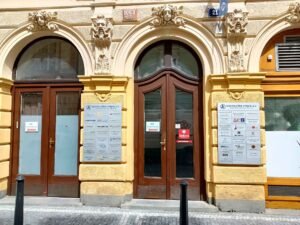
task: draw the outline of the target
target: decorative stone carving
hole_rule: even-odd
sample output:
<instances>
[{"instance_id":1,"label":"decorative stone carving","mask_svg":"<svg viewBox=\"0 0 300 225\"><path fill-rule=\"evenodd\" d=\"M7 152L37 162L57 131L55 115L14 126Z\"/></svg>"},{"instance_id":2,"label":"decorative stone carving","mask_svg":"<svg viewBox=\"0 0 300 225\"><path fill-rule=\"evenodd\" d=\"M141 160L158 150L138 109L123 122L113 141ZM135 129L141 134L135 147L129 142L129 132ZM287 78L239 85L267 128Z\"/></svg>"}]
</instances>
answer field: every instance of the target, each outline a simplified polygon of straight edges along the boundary
<instances>
[{"instance_id":1,"label":"decorative stone carving","mask_svg":"<svg viewBox=\"0 0 300 225\"><path fill-rule=\"evenodd\" d=\"M28 30L31 31L41 31L48 30L53 31L58 30L58 25L52 22L57 19L57 12L35 11L37 12L29 13L29 22L30 20L32 24L27 27Z\"/></svg>"},{"instance_id":2,"label":"decorative stone carving","mask_svg":"<svg viewBox=\"0 0 300 225\"><path fill-rule=\"evenodd\" d=\"M110 48L112 37L113 31L113 27L111 19L107 18L106 18L102 15L100 16L93 17L91 18L92 22L92 26L91 31L92 38L95 44L95 59L96 63L95 68L95 73L98 74L108 74L110 71Z\"/></svg>"},{"instance_id":3,"label":"decorative stone carving","mask_svg":"<svg viewBox=\"0 0 300 225\"><path fill-rule=\"evenodd\" d=\"M239 91L235 92L232 92L230 91L228 92L231 98L235 100L240 100L243 96L244 98L245 91L237 92Z\"/></svg>"},{"instance_id":4,"label":"decorative stone carving","mask_svg":"<svg viewBox=\"0 0 300 225\"><path fill-rule=\"evenodd\" d=\"M235 9L234 11L227 14L226 23L227 21L227 34L230 35L246 35L247 32L246 27L247 23L248 25L248 12L244 12L240 9Z\"/></svg>"},{"instance_id":5,"label":"decorative stone carving","mask_svg":"<svg viewBox=\"0 0 300 225\"><path fill-rule=\"evenodd\" d=\"M104 46L104 48L96 50L96 52L99 52L96 55L96 68L95 72L99 74L99 73L106 74L110 72L110 67L109 52L108 48L105 48Z\"/></svg>"},{"instance_id":6,"label":"decorative stone carving","mask_svg":"<svg viewBox=\"0 0 300 225\"><path fill-rule=\"evenodd\" d=\"M102 94L95 92L95 94L99 100L101 102L105 102L111 98L111 93L102 93Z\"/></svg>"},{"instance_id":7,"label":"decorative stone carving","mask_svg":"<svg viewBox=\"0 0 300 225\"><path fill-rule=\"evenodd\" d=\"M287 21L291 23L296 23L300 22L300 3L298 2L294 2L296 3L291 3L288 10L289 15L287 17Z\"/></svg>"},{"instance_id":8,"label":"decorative stone carving","mask_svg":"<svg viewBox=\"0 0 300 225\"><path fill-rule=\"evenodd\" d=\"M230 72L238 72L245 71L244 64L244 57L241 53L240 51L233 51L230 56L229 61L229 66Z\"/></svg>"},{"instance_id":9,"label":"decorative stone carving","mask_svg":"<svg viewBox=\"0 0 300 225\"><path fill-rule=\"evenodd\" d=\"M245 71L244 60L244 40L247 33L247 27L246 27L248 23L248 12L244 12L243 10L239 9L235 9L234 11L227 14L226 21L227 38L228 44L228 70L231 72L241 72Z\"/></svg>"},{"instance_id":10,"label":"decorative stone carving","mask_svg":"<svg viewBox=\"0 0 300 225\"><path fill-rule=\"evenodd\" d=\"M92 30L91 28L92 36L93 40L98 44L108 44L111 42L113 27L111 21L111 19L106 18L102 15L100 16L93 17L91 18L92 22Z\"/></svg>"},{"instance_id":11,"label":"decorative stone carving","mask_svg":"<svg viewBox=\"0 0 300 225\"><path fill-rule=\"evenodd\" d=\"M154 26L169 25L171 24L179 26L183 26L185 25L185 21L184 20L181 16L183 7L181 6L177 8L176 6L168 5L164 5L164 6L152 8L152 16L154 16L153 20L151 21L151 25Z\"/></svg>"}]
</instances>

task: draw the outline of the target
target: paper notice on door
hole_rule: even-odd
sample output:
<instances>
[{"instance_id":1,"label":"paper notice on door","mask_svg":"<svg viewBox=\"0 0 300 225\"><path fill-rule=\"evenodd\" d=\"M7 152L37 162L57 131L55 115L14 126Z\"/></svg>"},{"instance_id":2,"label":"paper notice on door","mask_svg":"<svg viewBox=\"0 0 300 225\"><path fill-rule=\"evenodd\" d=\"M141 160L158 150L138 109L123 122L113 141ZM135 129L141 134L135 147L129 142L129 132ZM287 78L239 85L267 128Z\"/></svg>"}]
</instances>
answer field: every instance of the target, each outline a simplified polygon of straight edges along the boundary
<instances>
[{"instance_id":1,"label":"paper notice on door","mask_svg":"<svg viewBox=\"0 0 300 225\"><path fill-rule=\"evenodd\" d=\"M152 121L147 121L146 124L146 132L160 132L160 122Z\"/></svg>"},{"instance_id":2,"label":"paper notice on door","mask_svg":"<svg viewBox=\"0 0 300 225\"><path fill-rule=\"evenodd\" d=\"M38 131L38 122L25 122L25 132L30 133L37 133Z\"/></svg>"}]
</instances>

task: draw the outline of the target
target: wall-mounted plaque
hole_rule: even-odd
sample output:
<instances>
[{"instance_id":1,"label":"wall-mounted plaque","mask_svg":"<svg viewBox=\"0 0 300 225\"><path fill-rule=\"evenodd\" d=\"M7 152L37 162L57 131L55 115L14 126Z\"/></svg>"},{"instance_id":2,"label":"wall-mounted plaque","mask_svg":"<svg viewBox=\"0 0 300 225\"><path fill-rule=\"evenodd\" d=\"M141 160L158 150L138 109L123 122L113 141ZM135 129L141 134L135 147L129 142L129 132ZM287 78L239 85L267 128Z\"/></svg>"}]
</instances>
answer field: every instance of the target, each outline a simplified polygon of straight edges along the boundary
<instances>
[{"instance_id":1,"label":"wall-mounted plaque","mask_svg":"<svg viewBox=\"0 0 300 225\"><path fill-rule=\"evenodd\" d=\"M126 22L133 22L137 21L137 9L123 9L123 21Z\"/></svg>"},{"instance_id":2,"label":"wall-mounted plaque","mask_svg":"<svg viewBox=\"0 0 300 225\"><path fill-rule=\"evenodd\" d=\"M122 143L121 145L122 129L122 109L121 104L86 104L84 110L84 128L83 151L83 160L93 162L106 162L121 161L121 151Z\"/></svg>"},{"instance_id":3,"label":"wall-mounted plaque","mask_svg":"<svg viewBox=\"0 0 300 225\"><path fill-rule=\"evenodd\" d=\"M219 103L218 106L218 162L222 164L245 164L256 165L261 164L260 121L259 103Z\"/></svg>"}]
</instances>

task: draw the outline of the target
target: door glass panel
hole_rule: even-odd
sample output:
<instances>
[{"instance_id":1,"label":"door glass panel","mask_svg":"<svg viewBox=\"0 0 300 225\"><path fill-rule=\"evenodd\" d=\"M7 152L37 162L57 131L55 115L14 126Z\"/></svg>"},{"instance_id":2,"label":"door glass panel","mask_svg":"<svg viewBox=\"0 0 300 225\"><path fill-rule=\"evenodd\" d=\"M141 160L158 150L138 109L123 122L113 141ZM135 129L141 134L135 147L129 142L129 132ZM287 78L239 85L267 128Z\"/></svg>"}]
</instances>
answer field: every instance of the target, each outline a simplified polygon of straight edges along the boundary
<instances>
[{"instance_id":1,"label":"door glass panel","mask_svg":"<svg viewBox=\"0 0 300 225\"><path fill-rule=\"evenodd\" d=\"M172 47L172 62L171 60L172 67L173 67L179 70L188 76L194 78L198 78L199 71L198 70L198 63L192 53L182 46L177 44L173 44Z\"/></svg>"},{"instance_id":2,"label":"door glass panel","mask_svg":"<svg viewBox=\"0 0 300 225\"><path fill-rule=\"evenodd\" d=\"M142 58L139 65L135 69L135 74L138 80L139 79L143 79L153 74L162 68L163 68L164 64L164 47L163 45L159 45L149 50Z\"/></svg>"},{"instance_id":3,"label":"door glass panel","mask_svg":"<svg viewBox=\"0 0 300 225\"><path fill-rule=\"evenodd\" d=\"M56 94L56 117L55 140L55 158L54 175L77 175L77 171L78 141L78 124L79 96L79 92L62 92Z\"/></svg>"},{"instance_id":4,"label":"door glass panel","mask_svg":"<svg viewBox=\"0 0 300 225\"><path fill-rule=\"evenodd\" d=\"M159 89L155 91L151 92L144 95L145 99L144 112L144 129L145 127L144 134L144 176L161 177L161 147L160 143L161 139L161 90Z\"/></svg>"},{"instance_id":5,"label":"door glass panel","mask_svg":"<svg viewBox=\"0 0 300 225\"><path fill-rule=\"evenodd\" d=\"M193 155L193 113L193 98L192 94L178 89L176 89L176 122L175 126L176 130L176 177L181 178L190 178L194 176Z\"/></svg>"},{"instance_id":6,"label":"door glass panel","mask_svg":"<svg viewBox=\"0 0 300 225\"><path fill-rule=\"evenodd\" d=\"M20 136L19 159L19 174L30 175L40 175L41 145L42 123L42 93L22 93L21 96L20 122Z\"/></svg>"}]
</instances>

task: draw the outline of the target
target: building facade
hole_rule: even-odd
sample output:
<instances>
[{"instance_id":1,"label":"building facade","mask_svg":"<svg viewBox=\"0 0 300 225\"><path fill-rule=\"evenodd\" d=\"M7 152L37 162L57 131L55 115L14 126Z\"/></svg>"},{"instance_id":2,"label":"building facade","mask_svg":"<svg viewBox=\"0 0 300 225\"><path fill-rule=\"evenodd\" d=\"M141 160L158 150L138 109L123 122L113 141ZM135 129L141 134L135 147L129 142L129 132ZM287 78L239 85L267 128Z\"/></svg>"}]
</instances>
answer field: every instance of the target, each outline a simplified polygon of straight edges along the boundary
<instances>
[{"instance_id":1,"label":"building facade","mask_svg":"<svg viewBox=\"0 0 300 225\"><path fill-rule=\"evenodd\" d=\"M179 183L185 179L188 183L189 200L206 200L224 211L263 212L266 207L285 208L300 208L300 162L298 122L300 103L300 3L293 1L237 1L229 3L227 14L213 17L209 12L219 8L219 3L207 1L100 0L36 1L25 1L20 7L16 0L1 3L0 16L0 196L13 195L15 191L15 179L18 174L25 175L25 191L27 195L68 197L79 197L84 204L117 206L133 198L179 199ZM241 107L235 110L223 112L223 107ZM246 106L255 108L254 112L241 109Z\"/></svg>"}]
</instances>

